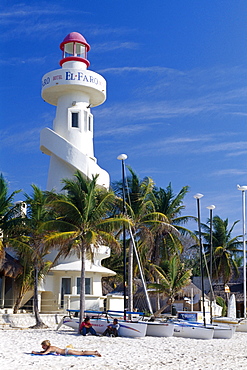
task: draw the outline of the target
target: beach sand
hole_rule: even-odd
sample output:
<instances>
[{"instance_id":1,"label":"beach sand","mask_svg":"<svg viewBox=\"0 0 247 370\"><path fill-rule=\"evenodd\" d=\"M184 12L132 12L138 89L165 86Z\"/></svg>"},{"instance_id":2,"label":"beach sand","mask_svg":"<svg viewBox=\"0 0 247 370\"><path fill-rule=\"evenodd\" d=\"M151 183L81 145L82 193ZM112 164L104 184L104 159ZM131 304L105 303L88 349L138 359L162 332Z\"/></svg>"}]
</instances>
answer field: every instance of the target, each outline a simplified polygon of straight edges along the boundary
<instances>
[{"instance_id":1,"label":"beach sand","mask_svg":"<svg viewBox=\"0 0 247 370\"><path fill-rule=\"evenodd\" d=\"M85 337L79 335L75 332L63 326L58 332L52 329L39 330L29 329L0 329L0 370L53 369L112 369L154 370L161 369L181 370L191 369L195 370L204 369L228 369L247 369L247 333L236 333L231 340L213 339L207 341L172 337L168 338L147 337L141 338L122 338L96 337L89 335ZM98 350L103 357L89 357L57 356L52 355L40 356L31 355L31 350L40 351L41 347L40 343L45 339L49 339L53 345L64 348L71 343L75 349L92 350Z\"/></svg>"}]
</instances>

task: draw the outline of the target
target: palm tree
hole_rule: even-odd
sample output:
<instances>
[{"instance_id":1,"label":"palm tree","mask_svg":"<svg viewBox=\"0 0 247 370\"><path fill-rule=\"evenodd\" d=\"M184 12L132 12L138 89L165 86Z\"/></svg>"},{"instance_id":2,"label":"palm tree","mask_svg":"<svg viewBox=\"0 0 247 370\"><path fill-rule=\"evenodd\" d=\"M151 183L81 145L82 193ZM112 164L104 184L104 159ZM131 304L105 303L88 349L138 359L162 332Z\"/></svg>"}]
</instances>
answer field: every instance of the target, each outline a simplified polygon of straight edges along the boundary
<instances>
[{"instance_id":1,"label":"palm tree","mask_svg":"<svg viewBox=\"0 0 247 370\"><path fill-rule=\"evenodd\" d=\"M47 262L44 258L49 252L47 245L44 244L45 233L43 229L43 224L51 218L50 210L47 207L48 200L47 193L43 191L35 185L32 185L33 192L31 196L25 193L27 208L27 218L20 217L18 228L19 236L11 239L11 244L14 248L22 261L24 268L24 275L20 278L21 285L18 299L16 303L16 309L20 303L23 295L29 288L34 287L34 300L33 304L36 323L32 328L43 328L47 327L42 321L39 314L38 303L38 284L40 277L47 273L49 269L52 266L51 262Z\"/></svg>"},{"instance_id":2,"label":"palm tree","mask_svg":"<svg viewBox=\"0 0 247 370\"><path fill-rule=\"evenodd\" d=\"M18 292L13 309L13 314L17 313L19 308L22 306L22 302L25 295L28 291L34 288L35 283L45 276L46 276L50 269L54 264L50 261L43 260L39 267L38 272L38 280L36 275L34 272L34 264L29 262L33 260L34 254L32 248L30 248L29 244L25 242L20 243L20 241L16 243L14 241L15 248L18 258L19 262L23 268L23 272L16 279L16 283L19 288ZM36 289L35 306L35 311L38 312L37 303L37 291ZM39 328L39 321L40 317L38 315L38 320L36 320L36 325L37 323ZM46 251L43 256L46 257ZM42 258L42 256L39 257Z\"/></svg>"},{"instance_id":3,"label":"palm tree","mask_svg":"<svg viewBox=\"0 0 247 370\"><path fill-rule=\"evenodd\" d=\"M195 238L195 234L183 226L185 224L191 219L195 220L195 217L191 216L181 216L182 211L185 209L185 205L183 204L183 200L185 196L189 190L189 186L184 186L177 195L173 192L171 183L170 182L166 189L160 188L154 188L153 192L154 196L154 203L156 211L162 213L166 216L168 220L171 225L175 226L179 233L175 235L161 225L155 229L155 233L154 246L151 257L151 262L155 264L159 264L160 259L169 259L170 254L178 253L178 254L182 253L183 249L183 237L187 236Z\"/></svg>"},{"instance_id":4,"label":"palm tree","mask_svg":"<svg viewBox=\"0 0 247 370\"><path fill-rule=\"evenodd\" d=\"M154 187L153 191L155 210L165 215L171 227L170 229L164 224L158 224L153 227L153 242L150 255L151 263L159 265L161 261L169 260L171 256L176 254L181 257L184 247L185 237L190 236L190 237L195 235L183 226L190 218L194 219L194 217L188 216L180 216L185 207L183 203L183 199L188 192L189 186L184 186L177 195L173 192L171 184L170 182L166 189ZM149 273L150 278L155 280L159 284L159 277L151 264L149 267L150 272ZM159 299L159 294L157 294L156 306L156 310L159 310L160 306Z\"/></svg>"},{"instance_id":5,"label":"palm tree","mask_svg":"<svg viewBox=\"0 0 247 370\"><path fill-rule=\"evenodd\" d=\"M239 221L235 221L229 228L229 223L228 219L223 220L218 216L214 216L213 220L213 278L218 280L222 278L224 284L228 282L233 274L239 275L237 262L235 258L238 254L242 253L242 243L239 239L240 235L232 237L232 233L234 228ZM206 225L202 225L202 229L204 230L203 236L206 242L204 245L205 246L207 259L209 254L210 238L210 228Z\"/></svg>"},{"instance_id":6,"label":"palm tree","mask_svg":"<svg viewBox=\"0 0 247 370\"><path fill-rule=\"evenodd\" d=\"M183 209L185 209L183 202L185 196L189 190L189 186L184 186L176 196L174 193L170 182L166 189L160 188L155 188L154 190L156 210L165 213L167 217L171 220L177 225L184 223L188 221L190 217L188 216L180 216Z\"/></svg>"},{"instance_id":7,"label":"palm tree","mask_svg":"<svg viewBox=\"0 0 247 370\"><path fill-rule=\"evenodd\" d=\"M16 211L18 207L14 205L14 195L18 193L22 190L15 191L8 195L8 183L4 178L2 174L0 176L0 235L0 266L2 262L4 257L4 247L7 246L10 230L13 224L13 219L17 217Z\"/></svg>"},{"instance_id":8,"label":"palm tree","mask_svg":"<svg viewBox=\"0 0 247 370\"><path fill-rule=\"evenodd\" d=\"M64 186L63 189L66 193L65 195L58 195L56 199L51 202L50 206L57 214L56 220L46 223L45 228L57 231L47 236L46 241L49 245L60 245L60 255L67 256L70 252L75 251L80 255L81 261L80 307L80 323L84 317L85 305L85 270L86 252L90 250L91 246L97 247L105 243L116 248L120 248L120 245L114 235L114 231L120 229L123 223L129 226L129 221L121 216L117 217L110 217L110 214L113 210L115 199L114 193L103 188L99 188L96 183L98 175L93 176L92 180L84 178L78 170L75 174L75 179L63 179Z\"/></svg>"},{"instance_id":9,"label":"palm tree","mask_svg":"<svg viewBox=\"0 0 247 370\"><path fill-rule=\"evenodd\" d=\"M172 226L166 216L162 213L155 211L154 199L153 195L154 183L151 178L147 177L142 180L140 180L134 171L128 165L128 169L131 175L127 177L127 190L126 203L127 213L133 225L129 231L130 237L128 243L129 248L128 259L128 296L129 294L128 307L129 311L133 311L133 273L134 269L133 264L133 245L138 245L140 249L139 251L140 256L144 256L143 264L146 264L149 258L151 248L154 243L153 233L153 229L160 226L169 233L178 234L176 228ZM116 182L112 186L118 196L122 193L122 182ZM122 209L121 202L119 208Z\"/></svg>"},{"instance_id":10,"label":"palm tree","mask_svg":"<svg viewBox=\"0 0 247 370\"><path fill-rule=\"evenodd\" d=\"M158 310L154 314L154 316L158 316L162 312L163 312L165 308L173 303L177 294L186 286L190 283L190 278L192 274L192 269L186 269L181 261L177 255L173 255L167 263L167 267L166 271L159 266L153 265L154 268L159 278L159 283L149 284L149 288L155 288L157 293L164 293L169 297L168 303L163 306Z\"/></svg>"}]
</instances>

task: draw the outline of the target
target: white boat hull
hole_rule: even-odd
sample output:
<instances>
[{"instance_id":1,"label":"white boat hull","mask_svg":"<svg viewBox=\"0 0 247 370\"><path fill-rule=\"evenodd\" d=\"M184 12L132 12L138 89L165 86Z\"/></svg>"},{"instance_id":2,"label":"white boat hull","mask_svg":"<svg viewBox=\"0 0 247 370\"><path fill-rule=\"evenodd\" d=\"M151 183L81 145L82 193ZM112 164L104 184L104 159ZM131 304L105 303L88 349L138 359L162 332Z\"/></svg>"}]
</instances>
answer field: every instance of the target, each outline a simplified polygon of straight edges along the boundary
<instances>
[{"instance_id":1,"label":"white boat hull","mask_svg":"<svg viewBox=\"0 0 247 370\"><path fill-rule=\"evenodd\" d=\"M176 337L180 337L198 339L204 339L208 340L213 338L214 333L214 329L202 326L194 325L190 325L186 323L175 323L174 330L174 334L172 334Z\"/></svg>"},{"instance_id":2,"label":"white boat hull","mask_svg":"<svg viewBox=\"0 0 247 370\"><path fill-rule=\"evenodd\" d=\"M126 337L142 337L146 336L147 326L148 325L144 322L132 322L122 321L118 321L118 322L120 326L119 331L118 329L119 336Z\"/></svg>"},{"instance_id":3,"label":"white boat hull","mask_svg":"<svg viewBox=\"0 0 247 370\"><path fill-rule=\"evenodd\" d=\"M79 318L72 318L68 316L64 316L66 317L63 317L59 324L58 323L57 330L63 325L67 326L73 329L78 331L79 323Z\"/></svg>"},{"instance_id":4,"label":"white boat hull","mask_svg":"<svg viewBox=\"0 0 247 370\"><path fill-rule=\"evenodd\" d=\"M118 322L120 326L118 332L119 336L126 337L143 337L146 335L147 327L147 323L143 322L133 322L123 321L119 320ZM97 334L103 334L109 324L109 320L105 318L101 318L97 319L98 318L94 319L90 319L90 321L93 327ZM57 329L62 325L64 325L68 326L77 331L78 331L79 323L79 318L69 317L64 317L60 323Z\"/></svg>"},{"instance_id":5,"label":"white boat hull","mask_svg":"<svg viewBox=\"0 0 247 370\"><path fill-rule=\"evenodd\" d=\"M239 324L236 329L237 332L247 332L247 319L243 319L241 320L240 318Z\"/></svg>"},{"instance_id":6,"label":"white boat hull","mask_svg":"<svg viewBox=\"0 0 247 370\"><path fill-rule=\"evenodd\" d=\"M221 325L221 324L225 325L229 325L230 327L234 327L236 331L238 331L239 321L238 319L227 317L213 317L212 320L212 324Z\"/></svg>"},{"instance_id":7,"label":"white boat hull","mask_svg":"<svg viewBox=\"0 0 247 370\"><path fill-rule=\"evenodd\" d=\"M146 336L166 337L170 337L173 335L174 331L174 324L172 323L153 322L147 322L147 329Z\"/></svg>"},{"instance_id":8,"label":"white boat hull","mask_svg":"<svg viewBox=\"0 0 247 370\"><path fill-rule=\"evenodd\" d=\"M236 326L232 325L231 326L227 324L218 324L215 323L211 324L206 324L206 327L209 328L213 328L214 330L213 338L218 339L231 339L235 332L236 328ZM188 325L194 325L203 326L203 324L202 323L192 322L188 322Z\"/></svg>"},{"instance_id":9,"label":"white boat hull","mask_svg":"<svg viewBox=\"0 0 247 370\"><path fill-rule=\"evenodd\" d=\"M213 325L214 327L214 333L213 338L220 339L231 339L235 332L236 328L237 327L226 325L222 324L224 325Z\"/></svg>"}]
</instances>

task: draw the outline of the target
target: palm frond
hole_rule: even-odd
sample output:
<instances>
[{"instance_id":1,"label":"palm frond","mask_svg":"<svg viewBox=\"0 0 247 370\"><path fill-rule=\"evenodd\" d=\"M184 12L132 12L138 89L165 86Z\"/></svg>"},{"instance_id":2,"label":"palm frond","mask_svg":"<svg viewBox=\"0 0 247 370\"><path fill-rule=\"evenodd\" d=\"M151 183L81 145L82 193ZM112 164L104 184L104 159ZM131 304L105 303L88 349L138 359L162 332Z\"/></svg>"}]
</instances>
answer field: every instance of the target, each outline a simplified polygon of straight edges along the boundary
<instances>
[{"instance_id":1,"label":"palm frond","mask_svg":"<svg viewBox=\"0 0 247 370\"><path fill-rule=\"evenodd\" d=\"M45 238L44 242L51 247L55 247L62 246L65 244L67 244L72 241L73 241L79 236L79 232L77 231L70 231L68 232L56 232L48 234Z\"/></svg>"}]
</instances>

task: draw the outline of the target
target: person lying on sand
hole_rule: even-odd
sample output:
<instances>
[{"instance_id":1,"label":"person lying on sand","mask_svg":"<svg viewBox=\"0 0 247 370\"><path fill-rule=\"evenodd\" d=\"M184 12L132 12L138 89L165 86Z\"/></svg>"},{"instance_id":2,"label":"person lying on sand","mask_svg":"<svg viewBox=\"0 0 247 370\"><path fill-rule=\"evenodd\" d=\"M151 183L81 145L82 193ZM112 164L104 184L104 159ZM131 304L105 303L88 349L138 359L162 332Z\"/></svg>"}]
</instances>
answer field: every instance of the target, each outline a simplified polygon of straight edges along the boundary
<instances>
[{"instance_id":1,"label":"person lying on sand","mask_svg":"<svg viewBox=\"0 0 247 370\"><path fill-rule=\"evenodd\" d=\"M63 355L76 355L80 356L93 355L100 357L102 357L101 356L98 351L79 351L69 348L62 349L58 347L54 346L51 346L51 344L49 340L44 340L41 344L43 351L39 352L32 351L32 354L45 355L52 353Z\"/></svg>"}]
</instances>

